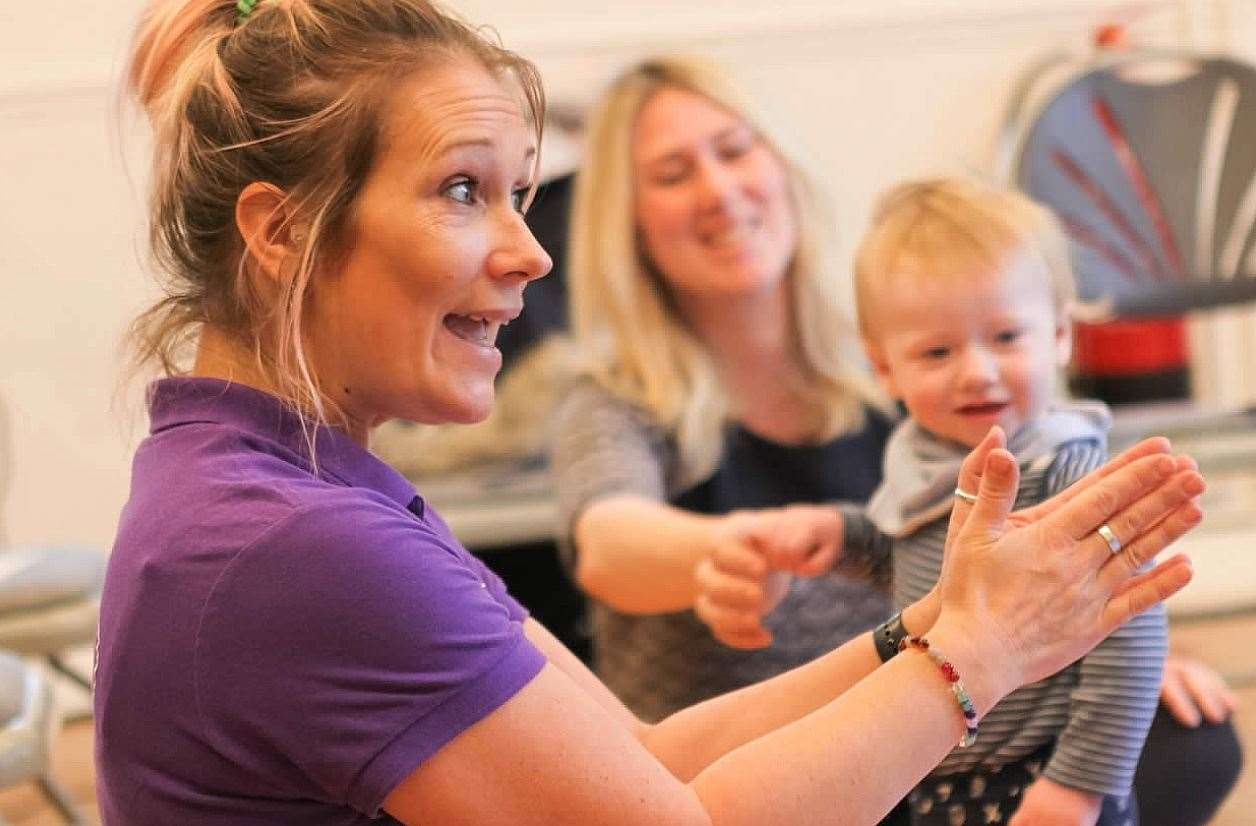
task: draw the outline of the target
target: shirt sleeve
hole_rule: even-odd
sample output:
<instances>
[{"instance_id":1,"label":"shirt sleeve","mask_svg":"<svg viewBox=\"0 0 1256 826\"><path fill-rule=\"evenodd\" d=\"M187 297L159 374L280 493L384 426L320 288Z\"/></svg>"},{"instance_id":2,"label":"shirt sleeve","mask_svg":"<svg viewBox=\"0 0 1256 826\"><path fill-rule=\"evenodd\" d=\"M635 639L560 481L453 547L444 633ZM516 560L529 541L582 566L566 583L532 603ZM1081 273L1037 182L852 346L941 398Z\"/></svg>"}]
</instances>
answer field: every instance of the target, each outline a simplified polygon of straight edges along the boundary
<instances>
[{"instance_id":1,"label":"shirt sleeve","mask_svg":"<svg viewBox=\"0 0 1256 826\"><path fill-rule=\"evenodd\" d=\"M558 516L557 535L561 558L569 569L574 566L576 549L572 540L572 529L577 518L592 502L615 495L630 494L662 502L667 496L667 452L663 437L644 412L588 381L575 387L557 410L552 459Z\"/></svg>"},{"instance_id":2,"label":"shirt sleeve","mask_svg":"<svg viewBox=\"0 0 1256 826\"><path fill-rule=\"evenodd\" d=\"M367 816L376 816L386 795L429 756L512 697L541 671L545 658L526 638L516 612L498 596L499 585L468 561L469 554L402 509L360 500L302 507L237 555L224 571L203 610L194 659L198 710L204 736L221 755L268 784L259 794L289 794L351 807Z\"/></svg>"},{"instance_id":3,"label":"shirt sleeve","mask_svg":"<svg viewBox=\"0 0 1256 826\"><path fill-rule=\"evenodd\" d=\"M1131 619L1102 642L1080 662L1078 683L1071 693L1068 720L1044 773L1048 778L1067 786L1099 794L1123 796L1129 793L1138 759L1158 702L1163 663L1167 649L1167 622L1162 604ZM1045 474L1045 498L1059 492L1103 463L1107 451L1091 440L1064 445Z\"/></svg>"},{"instance_id":4,"label":"shirt sleeve","mask_svg":"<svg viewBox=\"0 0 1256 826\"><path fill-rule=\"evenodd\" d=\"M835 568L836 572L869 580L883 588L888 586L892 574L890 538L879 530L867 516L865 506L855 503L843 502L836 505L842 517L843 537L842 554Z\"/></svg>"}]
</instances>

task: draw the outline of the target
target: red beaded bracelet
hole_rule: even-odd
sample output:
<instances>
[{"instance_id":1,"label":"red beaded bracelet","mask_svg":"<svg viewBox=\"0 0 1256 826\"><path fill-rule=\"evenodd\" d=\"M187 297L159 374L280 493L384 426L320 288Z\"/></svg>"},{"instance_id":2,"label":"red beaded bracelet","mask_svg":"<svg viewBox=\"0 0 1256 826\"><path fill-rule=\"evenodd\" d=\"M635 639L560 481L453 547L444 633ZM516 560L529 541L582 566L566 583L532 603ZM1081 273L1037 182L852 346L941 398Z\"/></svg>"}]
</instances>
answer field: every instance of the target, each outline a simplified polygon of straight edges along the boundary
<instances>
[{"instance_id":1,"label":"red beaded bracelet","mask_svg":"<svg viewBox=\"0 0 1256 826\"><path fill-rule=\"evenodd\" d=\"M909 636L900 641L898 650L903 651L910 647L926 653L937 665L947 680L964 716L965 726L965 733L959 744L960 748L971 746L976 740L978 731L975 708L970 697L965 688L957 670L939 651L930 647L928 640L922 637L913 637Z\"/></svg>"}]
</instances>

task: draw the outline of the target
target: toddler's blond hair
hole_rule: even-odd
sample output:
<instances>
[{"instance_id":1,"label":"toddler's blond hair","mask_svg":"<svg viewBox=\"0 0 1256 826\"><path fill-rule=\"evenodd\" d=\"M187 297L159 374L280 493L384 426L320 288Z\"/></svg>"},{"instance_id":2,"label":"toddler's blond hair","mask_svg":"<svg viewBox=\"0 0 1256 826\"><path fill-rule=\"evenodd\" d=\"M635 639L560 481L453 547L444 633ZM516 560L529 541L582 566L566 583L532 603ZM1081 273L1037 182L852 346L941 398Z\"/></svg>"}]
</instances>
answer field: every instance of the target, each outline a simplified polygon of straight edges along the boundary
<instances>
[{"instance_id":1,"label":"toddler's blond hair","mask_svg":"<svg viewBox=\"0 0 1256 826\"><path fill-rule=\"evenodd\" d=\"M1076 295L1067 239L1057 219L1049 210L1020 193L959 178L930 178L898 184L881 196L855 258L855 281L860 333L871 338L871 321L875 307L874 286L889 278L907 275L917 278L955 278L958 274L996 271L1027 261L1042 266L1049 281L1057 312L1065 314Z\"/></svg>"}]
</instances>

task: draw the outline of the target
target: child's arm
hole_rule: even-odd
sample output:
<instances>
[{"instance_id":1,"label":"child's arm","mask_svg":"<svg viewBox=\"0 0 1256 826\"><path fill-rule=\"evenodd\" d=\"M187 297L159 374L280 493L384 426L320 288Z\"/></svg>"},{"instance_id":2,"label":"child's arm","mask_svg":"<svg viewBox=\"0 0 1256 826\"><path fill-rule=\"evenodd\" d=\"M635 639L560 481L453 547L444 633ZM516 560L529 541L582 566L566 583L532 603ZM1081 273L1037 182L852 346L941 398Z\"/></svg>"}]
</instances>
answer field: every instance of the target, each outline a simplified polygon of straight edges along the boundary
<instances>
[{"instance_id":1,"label":"child's arm","mask_svg":"<svg viewBox=\"0 0 1256 826\"><path fill-rule=\"evenodd\" d=\"M1130 620L1097 646L1080 664L1078 685L1072 691L1068 721L1042 777L1028 792L1015 823L1095 823L1102 795L1127 796L1141 749L1156 708L1163 664L1167 648L1167 626L1162 605ZM1044 498L1055 494L1103 462L1107 452L1094 443L1073 443L1060 451L1047 473ZM1081 813L1077 819L1061 820L1059 816L1065 810ZM1092 802L1091 812L1078 803L1088 799ZM1047 817L1052 808L1058 815Z\"/></svg>"}]
</instances>

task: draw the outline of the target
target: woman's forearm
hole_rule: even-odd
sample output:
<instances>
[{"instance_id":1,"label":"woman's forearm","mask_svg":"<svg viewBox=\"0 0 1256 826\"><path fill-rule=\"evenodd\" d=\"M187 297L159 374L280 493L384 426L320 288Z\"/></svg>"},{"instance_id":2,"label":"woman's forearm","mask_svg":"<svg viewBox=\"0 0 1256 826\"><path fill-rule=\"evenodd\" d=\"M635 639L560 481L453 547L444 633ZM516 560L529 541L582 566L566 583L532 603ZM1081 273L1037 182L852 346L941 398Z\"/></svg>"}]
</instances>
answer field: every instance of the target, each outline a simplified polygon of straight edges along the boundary
<instances>
[{"instance_id":1,"label":"woman's forearm","mask_svg":"<svg viewBox=\"0 0 1256 826\"><path fill-rule=\"evenodd\" d=\"M695 598L694 567L710 550L720 523L720 518L690 513L663 503L633 496L617 496L594 502L581 513L574 526L573 535L577 551L575 574L578 583L590 596L626 614L652 614L684 610L691 607Z\"/></svg>"},{"instance_id":2,"label":"woman's forearm","mask_svg":"<svg viewBox=\"0 0 1256 826\"><path fill-rule=\"evenodd\" d=\"M712 699L683 710L641 731L641 741L678 777L688 782L722 757L748 742L794 722L820 709L881 665L868 631L828 654L769 680ZM904 611L904 625L912 634L924 634L933 624L936 617L935 597L931 596Z\"/></svg>"},{"instance_id":3,"label":"woman's forearm","mask_svg":"<svg viewBox=\"0 0 1256 826\"><path fill-rule=\"evenodd\" d=\"M849 688L834 686L830 692L837 697L805 716L735 748L708 766L690 784L717 826L804 823L876 823L957 744L964 731L964 719L946 678L930 657L912 651L895 658ZM956 664L981 715L1010 688L981 658L969 652L964 635L938 630L932 642ZM859 639L858 661L864 664L876 657L866 636ZM837 679L860 670L838 669Z\"/></svg>"}]
</instances>

